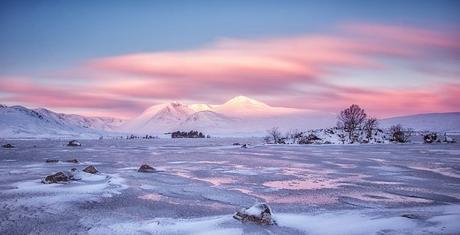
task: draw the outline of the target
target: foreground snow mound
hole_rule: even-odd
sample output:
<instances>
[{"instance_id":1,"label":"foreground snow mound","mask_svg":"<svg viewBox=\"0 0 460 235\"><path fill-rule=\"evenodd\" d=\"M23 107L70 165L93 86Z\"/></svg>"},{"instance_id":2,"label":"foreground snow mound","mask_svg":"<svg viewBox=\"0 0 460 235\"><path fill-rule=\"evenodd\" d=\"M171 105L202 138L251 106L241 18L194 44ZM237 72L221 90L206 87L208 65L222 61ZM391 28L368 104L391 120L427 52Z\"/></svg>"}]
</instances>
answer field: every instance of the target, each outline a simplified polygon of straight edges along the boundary
<instances>
[{"instance_id":1,"label":"foreground snow mound","mask_svg":"<svg viewBox=\"0 0 460 235\"><path fill-rule=\"evenodd\" d=\"M65 178L68 181L62 181L55 183L49 181L41 182L37 180L28 180L12 184L13 189L4 191L4 193L12 195L19 194L27 196L19 197L13 201L9 201L3 202L13 204L12 208L20 207L24 206L29 207L37 207L53 213L59 213L65 210L75 202L84 201L98 201L103 198L108 198L119 194L128 187L124 182L126 181L117 174L93 174L74 169L68 171L61 171L51 177L56 177L56 176Z\"/></svg>"},{"instance_id":2,"label":"foreground snow mound","mask_svg":"<svg viewBox=\"0 0 460 235\"><path fill-rule=\"evenodd\" d=\"M460 218L458 205L393 209L344 210L307 214L282 213L275 215L279 226L247 226L232 222L227 215L187 219L167 218L158 218L142 220L136 219L128 219L110 218L101 221L95 226L89 226L88 234L215 234L299 234L322 235L341 235L345 234L354 235L385 234L458 234L460 227L457 222ZM409 211L417 214L418 219L408 218L401 215L401 211Z\"/></svg>"},{"instance_id":3,"label":"foreground snow mound","mask_svg":"<svg viewBox=\"0 0 460 235\"><path fill-rule=\"evenodd\" d=\"M266 204L264 203L260 203L252 206L248 208L244 208L234 214L233 217L234 218L242 222L250 222L262 225L276 225L276 221L272 218L272 211L270 207Z\"/></svg>"}]
</instances>

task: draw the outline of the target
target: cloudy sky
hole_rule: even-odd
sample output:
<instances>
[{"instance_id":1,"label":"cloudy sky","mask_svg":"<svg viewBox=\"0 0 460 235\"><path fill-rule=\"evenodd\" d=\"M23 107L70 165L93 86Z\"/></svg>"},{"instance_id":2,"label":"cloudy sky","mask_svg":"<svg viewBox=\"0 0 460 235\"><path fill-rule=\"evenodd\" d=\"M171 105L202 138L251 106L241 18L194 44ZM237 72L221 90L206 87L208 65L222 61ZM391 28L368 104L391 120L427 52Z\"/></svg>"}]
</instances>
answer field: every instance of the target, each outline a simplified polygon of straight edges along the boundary
<instances>
[{"instance_id":1,"label":"cloudy sky","mask_svg":"<svg viewBox=\"0 0 460 235\"><path fill-rule=\"evenodd\" d=\"M19 104L31 107L46 107L56 111L89 115L100 115L127 118L135 116L150 105L171 101L218 104L238 95L245 95L271 105L336 112L353 103L358 104L377 117L383 117L428 112L460 111L460 1L352 1L197 1L0 1L0 103L10 105Z\"/></svg>"}]
</instances>

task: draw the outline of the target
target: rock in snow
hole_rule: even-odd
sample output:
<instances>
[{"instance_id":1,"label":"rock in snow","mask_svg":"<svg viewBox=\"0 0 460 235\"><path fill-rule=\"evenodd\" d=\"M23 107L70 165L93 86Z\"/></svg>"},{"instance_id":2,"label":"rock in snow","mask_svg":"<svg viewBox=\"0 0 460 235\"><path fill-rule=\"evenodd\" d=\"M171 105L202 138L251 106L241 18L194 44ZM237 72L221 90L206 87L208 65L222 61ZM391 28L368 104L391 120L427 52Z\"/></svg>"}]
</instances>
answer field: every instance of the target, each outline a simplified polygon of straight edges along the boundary
<instances>
[{"instance_id":1,"label":"rock in snow","mask_svg":"<svg viewBox=\"0 0 460 235\"><path fill-rule=\"evenodd\" d=\"M66 145L69 146L73 146L78 147L76 146L81 146L81 142L80 144L77 140L71 140L73 141L68 141L70 142Z\"/></svg>"},{"instance_id":2,"label":"rock in snow","mask_svg":"<svg viewBox=\"0 0 460 235\"><path fill-rule=\"evenodd\" d=\"M59 183L64 183L69 181L71 175L63 172L58 172L55 174L49 175L45 177L42 181L42 183L46 184Z\"/></svg>"},{"instance_id":3,"label":"rock in snow","mask_svg":"<svg viewBox=\"0 0 460 235\"><path fill-rule=\"evenodd\" d=\"M2 145L3 148L14 148L14 145L7 143L9 144Z\"/></svg>"},{"instance_id":4,"label":"rock in snow","mask_svg":"<svg viewBox=\"0 0 460 235\"><path fill-rule=\"evenodd\" d=\"M92 174L95 174L99 171L92 165L89 166L82 170L84 171L84 172Z\"/></svg>"},{"instance_id":5,"label":"rock in snow","mask_svg":"<svg viewBox=\"0 0 460 235\"><path fill-rule=\"evenodd\" d=\"M56 163L60 161L56 159L55 159L48 159L47 158L46 163Z\"/></svg>"},{"instance_id":6,"label":"rock in snow","mask_svg":"<svg viewBox=\"0 0 460 235\"><path fill-rule=\"evenodd\" d=\"M420 216L419 216L415 214L403 214L400 216L405 218L412 219L420 219Z\"/></svg>"},{"instance_id":7,"label":"rock in snow","mask_svg":"<svg viewBox=\"0 0 460 235\"><path fill-rule=\"evenodd\" d=\"M233 215L233 219L234 218L242 222L250 222L262 225L276 225L276 221L272 218L272 212L270 208L267 204L263 203L259 203L252 206L248 208L245 208L241 209Z\"/></svg>"},{"instance_id":8,"label":"rock in snow","mask_svg":"<svg viewBox=\"0 0 460 235\"><path fill-rule=\"evenodd\" d=\"M72 159L70 160L64 160L64 162L73 163L78 163L80 162L76 159Z\"/></svg>"},{"instance_id":9,"label":"rock in snow","mask_svg":"<svg viewBox=\"0 0 460 235\"><path fill-rule=\"evenodd\" d=\"M73 180L71 181L81 180L78 169L74 168L73 168L69 171L61 171L51 175L46 176L42 181L43 184L62 183L68 183L66 182Z\"/></svg>"},{"instance_id":10,"label":"rock in snow","mask_svg":"<svg viewBox=\"0 0 460 235\"><path fill-rule=\"evenodd\" d=\"M143 164L143 166L142 164L138 170L138 172L142 172L149 173L156 171L155 170L154 168L147 164Z\"/></svg>"}]
</instances>

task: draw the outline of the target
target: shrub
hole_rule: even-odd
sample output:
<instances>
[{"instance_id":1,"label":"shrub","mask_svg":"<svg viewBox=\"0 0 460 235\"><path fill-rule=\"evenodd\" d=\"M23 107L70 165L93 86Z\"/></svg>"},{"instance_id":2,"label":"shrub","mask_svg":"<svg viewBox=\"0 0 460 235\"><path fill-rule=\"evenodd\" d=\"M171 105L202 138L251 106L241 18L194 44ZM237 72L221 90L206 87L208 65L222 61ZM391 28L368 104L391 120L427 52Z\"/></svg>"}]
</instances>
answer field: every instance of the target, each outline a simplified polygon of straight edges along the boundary
<instances>
[{"instance_id":1,"label":"shrub","mask_svg":"<svg viewBox=\"0 0 460 235\"><path fill-rule=\"evenodd\" d=\"M409 142L409 139L413 132L411 129L405 129L401 126L403 125L397 124L399 125L394 125L390 127L390 141L400 143L405 143Z\"/></svg>"},{"instance_id":2,"label":"shrub","mask_svg":"<svg viewBox=\"0 0 460 235\"><path fill-rule=\"evenodd\" d=\"M440 142L440 139L439 141L437 133L429 133L423 136L424 143L429 144L436 142Z\"/></svg>"},{"instance_id":3,"label":"shrub","mask_svg":"<svg viewBox=\"0 0 460 235\"><path fill-rule=\"evenodd\" d=\"M176 131L171 133L171 138L205 138L205 135L201 132L196 131L192 130L188 132L182 131Z\"/></svg>"},{"instance_id":4,"label":"shrub","mask_svg":"<svg viewBox=\"0 0 460 235\"><path fill-rule=\"evenodd\" d=\"M269 143L270 143L270 140L273 140L273 143L278 144L280 144L282 139L282 135L278 127L273 127L273 128L267 131L268 132L268 136L266 138L267 139L266 142ZM268 137L268 140L267 138ZM284 143L284 140L283 141Z\"/></svg>"}]
</instances>

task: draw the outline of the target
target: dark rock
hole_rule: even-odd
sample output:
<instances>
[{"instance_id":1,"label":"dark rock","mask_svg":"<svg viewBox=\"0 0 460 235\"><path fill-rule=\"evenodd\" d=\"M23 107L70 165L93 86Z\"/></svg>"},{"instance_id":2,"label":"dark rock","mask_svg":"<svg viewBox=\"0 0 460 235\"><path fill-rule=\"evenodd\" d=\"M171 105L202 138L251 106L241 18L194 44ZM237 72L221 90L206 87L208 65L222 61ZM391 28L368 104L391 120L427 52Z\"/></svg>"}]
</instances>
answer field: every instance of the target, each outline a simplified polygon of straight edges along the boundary
<instances>
[{"instance_id":1,"label":"dark rock","mask_svg":"<svg viewBox=\"0 0 460 235\"><path fill-rule=\"evenodd\" d=\"M431 133L424 135L423 140L424 138L424 143L429 144L439 141L438 138L437 134L435 133Z\"/></svg>"},{"instance_id":2,"label":"dark rock","mask_svg":"<svg viewBox=\"0 0 460 235\"><path fill-rule=\"evenodd\" d=\"M14 148L15 146L11 144L7 143L9 144L5 144L1 146L4 148Z\"/></svg>"},{"instance_id":3,"label":"dark rock","mask_svg":"<svg viewBox=\"0 0 460 235\"><path fill-rule=\"evenodd\" d=\"M64 162L73 163L78 163L80 162L76 159L72 159L70 160L64 160Z\"/></svg>"},{"instance_id":4,"label":"dark rock","mask_svg":"<svg viewBox=\"0 0 460 235\"><path fill-rule=\"evenodd\" d=\"M411 219L420 219L420 216L413 214L402 214L401 217L403 217Z\"/></svg>"},{"instance_id":5,"label":"dark rock","mask_svg":"<svg viewBox=\"0 0 460 235\"><path fill-rule=\"evenodd\" d=\"M55 159L48 159L47 158L46 163L56 163L60 161L56 159Z\"/></svg>"},{"instance_id":6,"label":"dark rock","mask_svg":"<svg viewBox=\"0 0 460 235\"><path fill-rule=\"evenodd\" d=\"M276 225L276 221L272 218L272 212L270 208L267 204L263 203L259 203L252 206L253 207L245 208L241 209L233 215L233 219L234 218L244 223L249 222L261 225Z\"/></svg>"},{"instance_id":7,"label":"dark rock","mask_svg":"<svg viewBox=\"0 0 460 235\"><path fill-rule=\"evenodd\" d=\"M143 164L143 166L142 164L138 170L138 172L143 172L150 173L155 171L155 169L149 165L145 164Z\"/></svg>"},{"instance_id":8,"label":"dark rock","mask_svg":"<svg viewBox=\"0 0 460 235\"><path fill-rule=\"evenodd\" d=\"M69 181L70 179L69 175L63 172L58 172L55 174L46 176L42 181L42 183L46 184L57 183L64 183Z\"/></svg>"},{"instance_id":9,"label":"dark rock","mask_svg":"<svg viewBox=\"0 0 460 235\"><path fill-rule=\"evenodd\" d=\"M92 174L95 174L99 171L92 165L89 166L82 170L85 172Z\"/></svg>"},{"instance_id":10,"label":"dark rock","mask_svg":"<svg viewBox=\"0 0 460 235\"><path fill-rule=\"evenodd\" d=\"M234 146L238 146L242 144L239 143L233 143Z\"/></svg>"},{"instance_id":11,"label":"dark rock","mask_svg":"<svg viewBox=\"0 0 460 235\"><path fill-rule=\"evenodd\" d=\"M248 148L248 145L246 144L244 144L240 147L243 148Z\"/></svg>"},{"instance_id":12,"label":"dark rock","mask_svg":"<svg viewBox=\"0 0 460 235\"><path fill-rule=\"evenodd\" d=\"M73 141L69 141L67 145L68 146L81 146L81 142L80 144L77 140L71 140Z\"/></svg>"}]
</instances>

